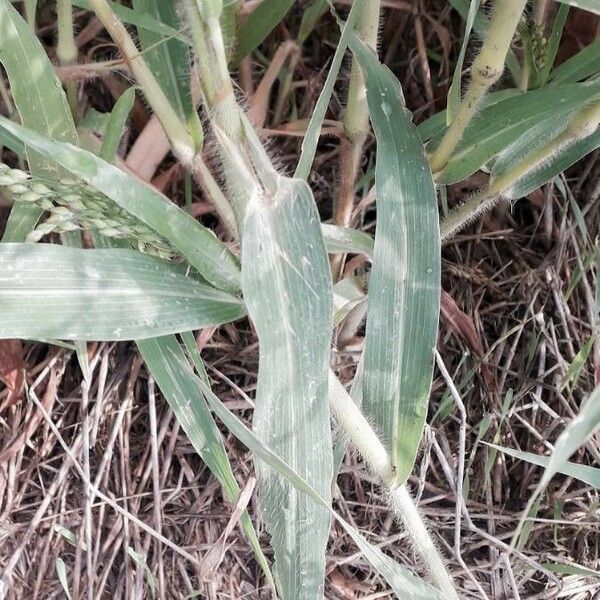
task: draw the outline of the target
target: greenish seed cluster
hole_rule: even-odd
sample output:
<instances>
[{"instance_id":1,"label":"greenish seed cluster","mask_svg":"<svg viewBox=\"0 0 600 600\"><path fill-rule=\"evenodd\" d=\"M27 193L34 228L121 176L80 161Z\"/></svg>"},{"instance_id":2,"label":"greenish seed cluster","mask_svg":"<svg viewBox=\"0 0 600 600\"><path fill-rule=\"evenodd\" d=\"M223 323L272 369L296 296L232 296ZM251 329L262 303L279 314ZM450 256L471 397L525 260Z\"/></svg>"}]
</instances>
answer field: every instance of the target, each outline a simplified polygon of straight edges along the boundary
<instances>
[{"instance_id":1,"label":"greenish seed cluster","mask_svg":"<svg viewBox=\"0 0 600 600\"><path fill-rule=\"evenodd\" d=\"M52 233L62 233L80 229L93 230L103 236L127 240L141 251L162 258L172 258L176 254L166 241L150 228L137 220L108 198L84 183L68 179L64 179L57 183L43 182L34 179L27 173L0 163L0 187L6 188L12 195L14 200L32 203L46 211L49 215L27 236L27 241L37 242L45 235Z\"/></svg>"},{"instance_id":2,"label":"greenish seed cluster","mask_svg":"<svg viewBox=\"0 0 600 600\"><path fill-rule=\"evenodd\" d=\"M543 25L537 24L532 26L531 38L532 56L535 67L539 71L543 69L545 65L548 40L545 36Z\"/></svg>"}]
</instances>

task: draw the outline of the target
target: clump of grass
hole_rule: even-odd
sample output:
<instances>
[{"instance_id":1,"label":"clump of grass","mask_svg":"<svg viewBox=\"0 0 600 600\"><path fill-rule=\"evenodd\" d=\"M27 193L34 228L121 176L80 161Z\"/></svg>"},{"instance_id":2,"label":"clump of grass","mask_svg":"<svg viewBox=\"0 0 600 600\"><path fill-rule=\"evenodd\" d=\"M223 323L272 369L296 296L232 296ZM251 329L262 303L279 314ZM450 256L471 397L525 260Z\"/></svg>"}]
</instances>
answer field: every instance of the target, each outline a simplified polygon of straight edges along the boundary
<instances>
[{"instance_id":1,"label":"clump of grass","mask_svg":"<svg viewBox=\"0 0 600 600\"><path fill-rule=\"evenodd\" d=\"M178 255L211 283L192 289L191 281L184 269L168 271L165 263L149 260L158 273L140 275L164 292L164 281L175 278L191 286L184 305L200 312L200 291L209 298L209 313L191 324L175 319L168 332L181 334L186 351L175 336L137 340L151 372L194 445L220 483L229 502L239 493L220 433L208 409L207 402L253 452L258 476L258 505L271 537L274 552L274 578L244 507L239 510L243 528L274 595L278 592L284 600L313 600L324 595L325 555L332 513L398 596L459 598L459 593L434 538L408 490L407 480L415 464L430 401L441 286L441 243L503 198L518 198L523 181L581 151L581 144L594 136L600 123L600 107L592 90L583 109L574 111L563 131L556 133L548 122L535 123L544 130L544 143L507 162L506 154L526 138L515 134L492 158L483 155L477 167L491 173L489 183L439 224L435 177L439 179L472 128L482 127L475 117L500 79L526 0L497 0L479 53L472 64L469 87L448 127L438 129L428 157L405 104L400 83L376 58L380 2L361 2L355 31L346 28L345 41L354 54L340 156L340 181L334 211L337 226L349 227L357 175L371 123L377 142L374 192L378 218L374 243L353 246L348 230L333 229L350 240L343 249L359 253L366 251L372 264L368 289L366 334L361 343L364 377L354 384L363 406L350 397L329 367L333 331L333 284L342 275L338 256L331 274L319 215L309 184L280 173L237 100L229 61L227 31L233 17L223 2L184 0L185 52L194 52L195 73L188 70L190 82L197 74L204 113L217 149L224 185L220 185L204 160L203 133L195 111L182 115L160 70L153 70L120 18L128 14L106 0L90 0L90 5L121 52L151 108L161 122L174 157L212 197L225 228L241 249L239 258L209 231L157 193L150 210L131 197L134 181L76 147L53 141L49 113L39 122L19 92L18 60L7 60L7 41L17 30L38 62L39 70L53 83L52 68L31 32L26 37L19 16L5 0L0 0L0 61L4 61L25 128L0 118L0 132L20 138L28 147L31 172L48 172L46 180L0 163L0 181L15 201L10 241L39 241L49 232L67 235L84 229L110 240L124 240L136 249L167 259ZM353 443L389 499L390 506L425 566L431 585L385 557L331 508L334 468L330 414ZM224 306L236 305L228 321L248 312L259 338L259 363L251 434L232 416L211 391L207 374L190 330L191 326L218 325ZM70 3L59 3L59 61L69 65L76 57ZM448 483L457 496L455 557L460 561L461 506L464 482L464 448L455 480L448 475ZM77 135L64 98L58 93L50 103L72 142ZM547 55L539 27L526 59L541 70ZM326 111L315 112L306 134L315 149ZM90 500L86 506L87 566L91 565ZM146 15L144 26L164 32L166 24ZM251 31L240 47L255 47L261 31ZM253 23L266 35L275 26L270 17L263 24ZM74 85L66 88L72 112L76 113ZM84 334L64 333L80 343L90 339ZM66 590L66 564L60 563L60 579ZM323 93L323 108L332 93L333 83ZM284 81L285 99L292 88L289 77ZM13 298L9 278L0 282ZM67 306L64 320L77 319ZM149 0L148 13L161 16ZM520 87L527 88L524 63ZM115 294L128 293L128 288L116 286ZM317 3L311 9L316 15L324 8ZM195 559L189 552L179 553L193 563ZM443 470L451 471L440 451ZM12 252L26 252L17 242ZM276 112L282 114L283 100L277 103ZM92 178L88 165L99 167ZM128 316L143 323L143 315ZM171 40L182 32L170 30ZM27 293L20 291L26 309Z\"/></svg>"}]
</instances>

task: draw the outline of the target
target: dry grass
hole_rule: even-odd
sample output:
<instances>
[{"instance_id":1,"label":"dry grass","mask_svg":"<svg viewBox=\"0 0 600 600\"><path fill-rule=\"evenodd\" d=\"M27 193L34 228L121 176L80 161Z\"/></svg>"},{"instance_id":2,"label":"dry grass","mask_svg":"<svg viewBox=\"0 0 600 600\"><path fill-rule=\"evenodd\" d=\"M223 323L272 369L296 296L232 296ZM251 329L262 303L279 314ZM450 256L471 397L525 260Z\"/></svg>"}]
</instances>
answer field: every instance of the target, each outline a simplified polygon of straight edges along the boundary
<instances>
[{"instance_id":1,"label":"dry grass","mask_svg":"<svg viewBox=\"0 0 600 600\"><path fill-rule=\"evenodd\" d=\"M541 570L542 562L571 563L600 570L599 492L574 479L558 475L544 497L521 559L507 561L506 546L539 474L539 468L499 454L486 472L489 448L476 442L477 437L527 451L542 454L600 378L600 347L591 353L572 391L562 385L569 364L592 333L594 280L591 269L575 284L580 263L585 263L600 232L600 172L597 153L566 173L566 181L589 229L584 239L569 204L554 187L547 186L511 209L502 206L444 249L443 287L456 305L447 307L440 329L438 349L461 394L468 417L463 422L438 372L430 414L430 424L412 482L423 512L450 559L450 567L464 598L593 598L600 594L599 579L578 575L555 577ZM223 503L219 486L196 455L130 344L87 344L92 374L89 385L83 383L74 354L56 347L26 343L27 382L60 431L60 440L35 401L7 405L8 389L0 392L0 565L16 564L9 599L66 597L56 574L55 557L64 559L73 582L71 596L84 599L90 587L94 598L139 599L151 597L145 570L127 555L128 547L145 556L159 586L158 598L183 598L195 592L214 600L268 597L250 550L237 528L229 536L221 567L214 571L202 560L226 527L233 508ZM414 15L404 3L389 2L383 32L383 56L401 80L417 121L433 113L432 102L444 100L460 37L460 23L441 2L422 2ZM198 336L219 396L248 419L252 411L237 389L253 394L257 367L257 343L246 321ZM378 488L355 457L347 456L339 481L345 500L336 504L341 514L362 530L380 532L369 538L401 562L420 569ZM327 599L391 598L345 534L336 527L329 546ZM294 98L299 119L307 117L325 76L319 69L333 51L335 26L326 16L302 53L294 74ZM324 219L331 216L338 141L324 137L317 156L312 183ZM288 104L279 123L269 111L264 132L280 164L295 164L299 148ZM120 75L112 71L83 85L82 104L108 110L122 85ZM82 16L79 57L112 58L102 33ZM181 171L164 160L153 181L176 201L182 194ZM350 378L364 332L360 329L335 355L341 378ZM240 483L252 477L251 456L227 434L227 448ZM85 485L62 443L77 460L85 476L125 510L124 516L99 498L86 505ZM369 232L375 219L367 185L353 224ZM295 11L262 48L269 58L298 22ZM136 525L137 518L198 559L195 565ZM469 491L466 500L453 486L461 452L466 456ZM592 465L600 460L600 440L594 439L571 460ZM266 65L244 65L240 84L247 90L259 82ZM130 136L131 144L148 121L147 110L138 103ZM216 224L199 192L194 199L194 211L212 225ZM328 119L339 122L341 103L334 98ZM466 192L465 188L448 190L451 203ZM437 51L442 60L427 60L426 48ZM372 147L368 141L363 168L369 167ZM279 89L276 85L268 101L274 110ZM588 33L574 30L566 38L568 42ZM505 417L500 417L507 394L512 394ZM82 550L84 543L94 546L89 560ZM74 534L75 545L64 536L65 529ZM461 509L460 523L455 523L456 505ZM477 175L468 183L477 188Z\"/></svg>"}]
</instances>

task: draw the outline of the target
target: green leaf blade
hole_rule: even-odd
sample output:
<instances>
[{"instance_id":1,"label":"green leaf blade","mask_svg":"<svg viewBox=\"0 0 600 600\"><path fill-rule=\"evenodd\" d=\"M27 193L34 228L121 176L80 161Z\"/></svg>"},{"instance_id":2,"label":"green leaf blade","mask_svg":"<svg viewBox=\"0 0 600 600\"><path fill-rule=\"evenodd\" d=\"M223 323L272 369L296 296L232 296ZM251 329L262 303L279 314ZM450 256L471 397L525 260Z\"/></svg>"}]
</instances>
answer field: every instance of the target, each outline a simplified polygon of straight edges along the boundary
<instances>
[{"instance_id":1,"label":"green leaf blade","mask_svg":"<svg viewBox=\"0 0 600 600\"><path fill-rule=\"evenodd\" d=\"M0 61L6 72L11 85L11 93L23 125L55 139L71 142L77 142L77 134L65 94L55 74L53 66L39 41L26 23L16 10L7 0L0 0ZM23 241L43 212L35 206L19 202L13 206L2 241L17 242ZM35 176L56 177L56 170L49 160L28 149L27 154L30 169Z\"/></svg>"},{"instance_id":2,"label":"green leaf blade","mask_svg":"<svg viewBox=\"0 0 600 600\"><path fill-rule=\"evenodd\" d=\"M5 118L0 115L0 133L6 132L21 139L25 144L104 194L125 210L171 242L186 258L209 282L221 289L234 292L240 289L240 276L238 264L233 254L215 235L149 185L108 163L91 153L71 145L48 139Z\"/></svg>"},{"instance_id":3,"label":"green leaf blade","mask_svg":"<svg viewBox=\"0 0 600 600\"><path fill-rule=\"evenodd\" d=\"M226 499L231 503L235 502L240 490L232 470L220 432L212 416L204 397L205 392L199 385L199 379L193 372L175 336L166 336L144 340L135 340L148 368L151 372L169 405L193 446L222 486ZM268 563L261 549L259 541L248 513L244 511L240 520L249 542L262 569L270 585L273 586L272 577Z\"/></svg>"},{"instance_id":4,"label":"green leaf blade","mask_svg":"<svg viewBox=\"0 0 600 600\"><path fill-rule=\"evenodd\" d=\"M15 244L1 243L0 248L0 338L53 338L75 340L123 340L156 336L225 323L243 316L246 312L240 300L186 276L184 267L129 250L119 249L85 250L50 244Z\"/></svg>"},{"instance_id":5,"label":"green leaf blade","mask_svg":"<svg viewBox=\"0 0 600 600\"><path fill-rule=\"evenodd\" d=\"M437 183L450 184L464 180L511 145L528 136L533 128L543 126L550 131L555 131L558 123L566 120L569 114L581 108L582 105L600 96L600 81L589 84L583 83L546 87L510 97L485 108L471 121L446 167L436 177ZM434 148L441 137L440 133L430 144Z\"/></svg>"},{"instance_id":6,"label":"green leaf blade","mask_svg":"<svg viewBox=\"0 0 600 600\"><path fill-rule=\"evenodd\" d=\"M242 276L244 296L249 313L257 329L260 345L259 369L253 426L258 436L298 473L309 482L326 502L331 502L332 446L327 395L328 370L332 324L332 297L329 267L319 225L319 219L310 190L304 182L280 177L276 194L266 198L257 196L250 201L246 214L242 244ZM330 516L328 511L300 492L263 460L256 459L262 513L275 550L275 574L284 600L312 600L323 597L326 545L329 533Z\"/></svg>"},{"instance_id":7,"label":"green leaf blade","mask_svg":"<svg viewBox=\"0 0 600 600\"><path fill-rule=\"evenodd\" d=\"M439 228L435 187L419 136L409 113L405 108L399 84L391 72L381 65L374 53L355 40L351 44L365 77L369 110L377 141L376 185L377 189L377 223L372 271L370 280L365 347L363 396L364 408L390 452L398 482L403 483L411 471L420 442L425 421L433 372L433 351L436 341L439 314L441 261Z\"/></svg>"}]
</instances>

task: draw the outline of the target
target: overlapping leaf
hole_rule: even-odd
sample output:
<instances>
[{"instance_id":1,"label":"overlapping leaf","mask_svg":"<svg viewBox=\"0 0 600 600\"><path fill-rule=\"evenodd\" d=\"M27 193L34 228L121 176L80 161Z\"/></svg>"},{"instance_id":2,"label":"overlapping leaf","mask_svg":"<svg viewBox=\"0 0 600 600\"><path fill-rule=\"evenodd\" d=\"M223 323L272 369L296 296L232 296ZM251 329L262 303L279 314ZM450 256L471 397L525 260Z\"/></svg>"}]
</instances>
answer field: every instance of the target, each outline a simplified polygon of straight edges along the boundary
<instances>
[{"instance_id":1,"label":"overlapping leaf","mask_svg":"<svg viewBox=\"0 0 600 600\"><path fill-rule=\"evenodd\" d=\"M438 183L451 184L465 179L499 153L528 133L533 127L543 125L550 131L556 130L557 124L582 105L600 96L600 80L592 83L548 87L513 96L485 108L470 122L448 164L435 178ZM430 143L432 149L438 144L439 138L434 138Z\"/></svg>"},{"instance_id":2,"label":"overlapping leaf","mask_svg":"<svg viewBox=\"0 0 600 600\"><path fill-rule=\"evenodd\" d=\"M247 208L242 245L242 275L244 298L259 337L259 367L253 426L259 438L296 472L308 481L327 504L331 501L332 446L327 395L328 370L332 324L332 292L329 265L319 225L319 217L309 187L302 181L279 177L276 192L253 196ZM300 492L268 463L260 458L256 460L261 511L271 537L275 555L275 573L282 597L286 600L312 600L323 597L325 567L325 550L329 532L330 516L328 510Z\"/></svg>"},{"instance_id":3,"label":"overlapping leaf","mask_svg":"<svg viewBox=\"0 0 600 600\"><path fill-rule=\"evenodd\" d=\"M120 249L86 250L50 244L22 244L2 243L0 249L0 337L49 338L76 340L109 340L138 339L215 325L237 319L246 313L239 299L186 276L185 267L148 256L136 251Z\"/></svg>"},{"instance_id":4,"label":"overlapping leaf","mask_svg":"<svg viewBox=\"0 0 600 600\"><path fill-rule=\"evenodd\" d=\"M11 93L22 123L33 130L58 140L77 142L77 134L66 97L55 75L53 66L40 43L24 20L7 0L0 0L0 61L6 72L11 85ZM39 218L42 211L38 208L29 204L17 203L12 209L2 241L20 242L24 240ZM51 177L56 176L57 170L50 161L28 149L27 154L30 169L33 175Z\"/></svg>"},{"instance_id":5,"label":"overlapping leaf","mask_svg":"<svg viewBox=\"0 0 600 600\"><path fill-rule=\"evenodd\" d=\"M228 291L238 290L240 286L240 275L236 259L228 249L213 233L150 186L90 153L74 146L48 139L5 118L0 116L0 134L6 132L18 138L29 147L103 193L122 208L170 241L203 276L215 286Z\"/></svg>"},{"instance_id":6,"label":"overlapping leaf","mask_svg":"<svg viewBox=\"0 0 600 600\"><path fill-rule=\"evenodd\" d=\"M377 141L376 181L377 191L377 225L370 283L364 361L363 407L388 447L399 483L404 482L412 468L421 437L426 417L433 370L433 351L436 341L439 314L441 261L439 227L435 187L419 135L405 106L400 85L391 72L380 64L375 55L355 38L350 42L364 74L370 115Z\"/></svg>"}]
</instances>

